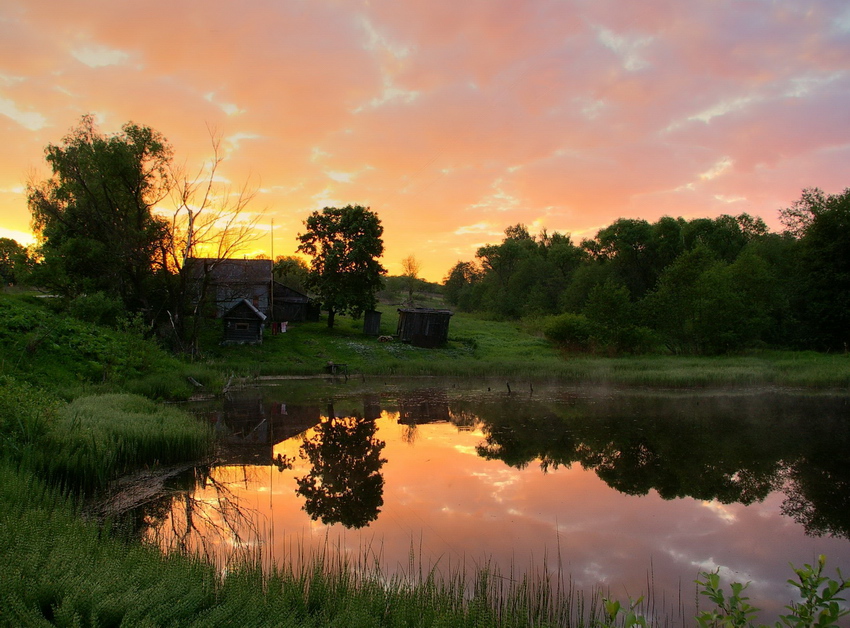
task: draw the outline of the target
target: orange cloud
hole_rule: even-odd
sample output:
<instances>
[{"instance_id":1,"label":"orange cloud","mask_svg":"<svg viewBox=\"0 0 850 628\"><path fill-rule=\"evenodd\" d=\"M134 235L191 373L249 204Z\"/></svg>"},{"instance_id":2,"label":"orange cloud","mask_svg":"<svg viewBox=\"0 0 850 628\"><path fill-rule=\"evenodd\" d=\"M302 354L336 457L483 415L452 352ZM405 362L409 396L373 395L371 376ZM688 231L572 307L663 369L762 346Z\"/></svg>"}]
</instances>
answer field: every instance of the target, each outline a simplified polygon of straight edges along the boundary
<instances>
[{"instance_id":1,"label":"orange cloud","mask_svg":"<svg viewBox=\"0 0 850 628\"><path fill-rule=\"evenodd\" d=\"M260 189L256 205L275 221L275 253L290 253L305 216L327 204L362 203L377 211L385 224L385 265L396 274L404 257L416 254L428 279L440 280L457 259L471 259L478 244L500 239L470 227L493 224L495 233L516 222L587 234L619 217L706 216L746 210L776 225L776 210L793 202L803 187L816 186L835 192L847 186L845 165L850 138L846 117L850 71L850 17L840 3L787 0L769 3L654 0L625 6L612 0L580 4L539 0L523 3L490 0L345 3L258 2L245 7L222 1L175 3L155 0L142 11L123 3L82 2L71 5L39 0L12 0L0 8L0 127L5 141L0 163L0 228L18 232L28 230L29 216L20 188L32 168L44 170L43 147L59 140L83 113L93 112L107 133L129 120L150 125L170 139L179 158L196 167L209 155L208 125L222 135L228 158L220 174L236 184L251 178ZM726 158L730 165L707 180L699 177Z\"/></svg>"}]
</instances>

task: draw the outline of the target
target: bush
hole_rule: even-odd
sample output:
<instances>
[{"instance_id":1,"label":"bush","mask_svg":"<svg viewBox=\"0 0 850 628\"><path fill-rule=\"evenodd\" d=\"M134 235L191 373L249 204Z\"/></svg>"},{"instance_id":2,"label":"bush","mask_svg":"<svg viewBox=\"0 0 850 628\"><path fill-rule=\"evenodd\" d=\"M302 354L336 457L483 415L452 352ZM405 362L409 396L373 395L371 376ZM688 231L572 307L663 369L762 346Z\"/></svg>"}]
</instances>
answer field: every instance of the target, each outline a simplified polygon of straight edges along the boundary
<instances>
[{"instance_id":1,"label":"bush","mask_svg":"<svg viewBox=\"0 0 850 628\"><path fill-rule=\"evenodd\" d=\"M546 338L559 344L582 348L587 348L590 340L594 333L594 325L582 314L565 313L554 317L544 326L544 334Z\"/></svg>"},{"instance_id":2,"label":"bush","mask_svg":"<svg viewBox=\"0 0 850 628\"><path fill-rule=\"evenodd\" d=\"M86 322L112 327L116 327L125 317L126 313L120 299L109 296L102 292L97 292L92 294L80 295L71 301L68 308L68 313L73 317Z\"/></svg>"}]
</instances>

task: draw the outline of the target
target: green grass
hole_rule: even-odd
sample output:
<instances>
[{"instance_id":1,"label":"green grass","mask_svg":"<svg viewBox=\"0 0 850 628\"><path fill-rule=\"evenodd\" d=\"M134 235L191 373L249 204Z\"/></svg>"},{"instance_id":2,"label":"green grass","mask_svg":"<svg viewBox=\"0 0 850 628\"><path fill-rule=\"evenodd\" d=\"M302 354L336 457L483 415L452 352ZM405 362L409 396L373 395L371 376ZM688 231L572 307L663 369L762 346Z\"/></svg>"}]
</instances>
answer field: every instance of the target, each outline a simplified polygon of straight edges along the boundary
<instances>
[{"instance_id":1,"label":"green grass","mask_svg":"<svg viewBox=\"0 0 850 628\"><path fill-rule=\"evenodd\" d=\"M47 387L65 399L100 392L130 391L155 399L172 400L185 399L195 392L195 386L189 382L189 376L209 388L221 389L221 370L217 367L212 369L203 364L185 362L174 357L157 345L155 341L145 338L139 324L125 324L120 330L85 322L57 312L49 299L38 299L29 295L0 294L0 375L9 375L21 380Z\"/></svg>"},{"instance_id":2,"label":"green grass","mask_svg":"<svg viewBox=\"0 0 850 628\"><path fill-rule=\"evenodd\" d=\"M328 361L348 365L349 373L367 375L493 377L521 380L538 380L655 387L700 387L770 385L798 387L843 388L850 386L850 355L829 355L812 352L762 351L741 355L698 357L660 355L609 357L586 354L567 354L537 333L531 325L485 320L469 314L457 313L451 319L448 344L443 348L425 349L398 342L383 343L362 333L362 322L338 316L336 328L329 330L324 322L292 324L287 333L274 336L266 333L263 345L219 347L220 331L218 326L208 330L204 351L212 366L244 376L320 375ZM397 316L395 307L383 306L382 332L388 334L395 331Z\"/></svg>"},{"instance_id":3,"label":"green grass","mask_svg":"<svg viewBox=\"0 0 850 628\"><path fill-rule=\"evenodd\" d=\"M81 397L60 408L57 419L46 440L48 451L33 451L33 465L46 477L62 486L88 493L105 488L110 481L141 467L198 461L210 455L212 448L212 434L210 429L182 410L157 404L143 397L126 394L110 394Z\"/></svg>"}]
</instances>

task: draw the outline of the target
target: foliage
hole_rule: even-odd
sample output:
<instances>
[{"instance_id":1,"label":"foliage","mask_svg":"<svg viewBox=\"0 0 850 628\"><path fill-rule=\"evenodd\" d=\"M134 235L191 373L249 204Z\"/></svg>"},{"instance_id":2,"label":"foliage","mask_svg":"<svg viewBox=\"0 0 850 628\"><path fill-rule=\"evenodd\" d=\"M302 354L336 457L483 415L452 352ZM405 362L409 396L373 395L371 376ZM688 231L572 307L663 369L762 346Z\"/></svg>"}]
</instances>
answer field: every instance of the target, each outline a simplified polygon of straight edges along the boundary
<instances>
[{"instance_id":1,"label":"foliage","mask_svg":"<svg viewBox=\"0 0 850 628\"><path fill-rule=\"evenodd\" d=\"M274 262L273 273L275 280L290 288L303 293L306 292L309 274L309 267L301 258L293 256L278 256Z\"/></svg>"},{"instance_id":2,"label":"foliage","mask_svg":"<svg viewBox=\"0 0 850 628\"><path fill-rule=\"evenodd\" d=\"M850 187L840 194L830 195L816 189L805 190L800 200L781 214L790 233L799 236L800 250L796 288L794 300L801 324L800 344L820 350L835 350L847 352L850 345Z\"/></svg>"},{"instance_id":3,"label":"foliage","mask_svg":"<svg viewBox=\"0 0 850 628\"><path fill-rule=\"evenodd\" d=\"M0 285L14 285L19 283L28 273L31 265L31 261L27 249L16 241L9 238L0 238Z\"/></svg>"},{"instance_id":4,"label":"foliage","mask_svg":"<svg viewBox=\"0 0 850 628\"><path fill-rule=\"evenodd\" d=\"M333 328L335 313L347 313L357 318L365 311L374 309L376 305L376 292L382 287L382 277L386 272L377 259L383 254L383 228L377 215L366 207L349 205L343 208L326 207L320 212L314 212L305 222L306 231L298 236L300 244L297 250L312 257L311 269L306 286L319 295L328 313L328 327Z\"/></svg>"},{"instance_id":5,"label":"foliage","mask_svg":"<svg viewBox=\"0 0 850 628\"><path fill-rule=\"evenodd\" d=\"M211 451L212 432L193 417L178 409L157 404L147 398L125 394L111 394L81 397L60 408L57 419L49 431L43 448L32 452L30 464L44 477L68 489L89 492L104 489L109 481L145 465L165 465L201 459Z\"/></svg>"},{"instance_id":6,"label":"foliage","mask_svg":"<svg viewBox=\"0 0 850 628\"><path fill-rule=\"evenodd\" d=\"M650 353L663 348L674 354L713 355L769 346L847 351L850 346L850 272L849 191L841 195L826 195L818 190L805 190L802 199L782 213L789 230L783 235L772 233L761 219L745 214L687 220L666 216L653 223L635 219L618 219L575 247L568 235L544 231L533 236L523 224L507 227L502 243L479 247L474 262L458 261L444 280L446 300L463 311L479 312L500 320L583 313L593 327L589 342L573 343L573 349L609 353Z\"/></svg>"},{"instance_id":7,"label":"foliage","mask_svg":"<svg viewBox=\"0 0 850 628\"><path fill-rule=\"evenodd\" d=\"M42 182L29 182L27 196L43 260L37 276L40 283L70 297L100 291L116 296L131 311L151 308L156 279L165 269L161 253L169 238L168 223L153 213L153 207L167 195L171 184L168 168L172 155L171 148L160 134L147 127L127 122L119 134L109 137L100 134L95 127L93 116L87 114L59 145L49 144L45 150L46 159L52 170L52 177Z\"/></svg>"},{"instance_id":8,"label":"foliage","mask_svg":"<svg viewBox=\"0 0 850 628\"><path fill-rule=\"evenodd\" d=\"M803 628L824 628L837 625L839 618L850 615L850 611L839 604L845 599L837 596L849 587L850 583L843 578L839 569L837 581L822 574L827 560L824 555L819 555L816 567L806 563L802 568L792 568L798 579L787 581L799 590L802 601L790 603L786 608L790 613L780 616L781 622L777 622L776 627ZM727 597L720 585L719 572L702 572L696 582L701 588L700 594L709 598L715 605L714 609L701 612L696 618L701 628L744 628L751 625L759 610L748 603L748 598L742 594L749 584L734 583L730 584L731 594ZM825 584L823 590L818 589Z\"/></svg>"},{"instance_id":9,"label":"foliage","mask_svg":"<svg viewBox=\"0 0 850 628\"><path fill-rule=\"evenodd\" d=\"M697 616L698 625L702 628L742 628L752 625L752 619L758 614L758 609L749 604L749 598L742 594L749 584L733 582L730 586L732 594L727 597L720 586L719 570L713 572L701 572L700 578L695 581L701 589L700 594L705 596L715 605L714 609L700 612Z\"/></svg>"},{"instance_id":10,"label":"foliage","mask_svg":"<svg viewBox=\"0 0 850 628\"><path fill-rule=\"evenodd\" d=\"M584 314L564 313L549 320L544 329L545 336L552 341L572 348L587 349L594 332L594 327Z\"/></svg>"},{"instance_id":11,"label":"foliage","mask_svg":"<svg viewBox=\"0 0 850 628\"><path fill-rule=\"evenodd\" d=\"M104 326L116 327L121 321L126 320L126 313L121 302L117 299L103 292L97 292L89 294L82 294L72 299L68 306L68 314L82 321Z\"/></svg>"}]
</instances>

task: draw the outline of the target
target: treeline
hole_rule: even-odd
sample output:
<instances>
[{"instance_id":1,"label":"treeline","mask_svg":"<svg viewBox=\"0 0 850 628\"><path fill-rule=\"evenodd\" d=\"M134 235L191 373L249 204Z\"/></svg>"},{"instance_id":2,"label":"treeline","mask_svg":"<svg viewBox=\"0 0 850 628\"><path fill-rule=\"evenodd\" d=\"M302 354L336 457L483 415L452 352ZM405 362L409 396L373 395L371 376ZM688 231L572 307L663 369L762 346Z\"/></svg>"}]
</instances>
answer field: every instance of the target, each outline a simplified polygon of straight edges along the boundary
<instances>
[{"instance_id":1,"label":"treeline","mask_svg":"<svg viewBox=\"0 0 850 628\"><path fill-rule=\"evenodd\" d=\"M446 301L461 310L481 312L504 319L544 317L544 334L572 349L618 353L666 351L678 354L716 354L756 347L778 347L846 352L850 338L850 189L834 196L817 189L807 189L791 207L780 211L783 233L771 232L762 220L746 214L694 219L664 217L655 222L622 218L576 245L568 234L542 232L533 236L521 223L506 229L503 242L478 248L475 261L457 262L444 280Z\"/></svg>"}]
</instances>

